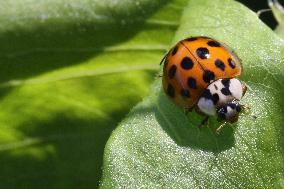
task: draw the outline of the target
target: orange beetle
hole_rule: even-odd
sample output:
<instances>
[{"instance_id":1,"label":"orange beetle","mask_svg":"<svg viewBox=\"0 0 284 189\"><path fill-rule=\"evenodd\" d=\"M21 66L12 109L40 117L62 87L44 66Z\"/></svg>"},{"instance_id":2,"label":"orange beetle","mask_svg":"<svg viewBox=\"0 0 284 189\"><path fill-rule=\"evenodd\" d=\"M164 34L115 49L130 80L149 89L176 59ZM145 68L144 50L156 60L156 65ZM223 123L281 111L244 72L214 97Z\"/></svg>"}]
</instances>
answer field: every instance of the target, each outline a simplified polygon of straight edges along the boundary
<instances>
[{"instance_id":1,"label":"orange beetle","mask_svg":"<svg viewBox=\"0 0 284 189\"><path fill-rule=\"evenodd\" d=\"M208 99L212 101L217 115L220 108L232 101L239 100L232 96L232 92L242 92L241 98L244 95L246 87L241 85L242 89L238 88L240 85L235 82L239 91L230 91L230 85L224 86L221 83L225 81L224 79L234 78L242 73L242 67L241 62L237 55L225 45L211 38L200 36L198 37L193 37L185 39L179 42L166 54L161 63L164 63L163 72L163 87L166 94L178 105L190 110L195 107L209 85L218 80L223 79L223 81L220 80L218 84L220 89L212 92L211 96L209 95ZM224 88L227 87L228 94L222 93L221 88ZM205 112L201 110L202 114L209 115L205 110ZM219 102L220 98L224 100Z\"/></svg>"}]
</instances>

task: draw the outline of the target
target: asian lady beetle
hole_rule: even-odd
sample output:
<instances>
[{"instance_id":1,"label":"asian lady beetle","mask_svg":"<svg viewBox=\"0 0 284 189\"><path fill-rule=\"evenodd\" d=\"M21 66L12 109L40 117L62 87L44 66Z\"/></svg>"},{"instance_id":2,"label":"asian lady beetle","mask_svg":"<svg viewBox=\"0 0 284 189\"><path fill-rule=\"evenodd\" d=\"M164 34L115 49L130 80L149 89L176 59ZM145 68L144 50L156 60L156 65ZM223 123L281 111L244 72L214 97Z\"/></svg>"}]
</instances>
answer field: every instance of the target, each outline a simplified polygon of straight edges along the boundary
<instances>
[{"instance_id":1,"label":"asian lady beetle","mask_svg":"<svg viewBox=\"0 0 284 189\"><path fill-rule=\"evenodd\" d=\"M233 123L237 121L241 106L239 103L246 91L246 86L237 79L235 77L239 76L242 72L242 67L241 62L237 55L224 44L208 37L199 36L185 39L179 42L166 54L161 63L164 63L163 72L163 88L167 95L178 105L190 110L196 107L196 111L207 116L204 122L207 122L209 116L217 116L219 121L227 121Z\"/></svg>"}]
</instances>

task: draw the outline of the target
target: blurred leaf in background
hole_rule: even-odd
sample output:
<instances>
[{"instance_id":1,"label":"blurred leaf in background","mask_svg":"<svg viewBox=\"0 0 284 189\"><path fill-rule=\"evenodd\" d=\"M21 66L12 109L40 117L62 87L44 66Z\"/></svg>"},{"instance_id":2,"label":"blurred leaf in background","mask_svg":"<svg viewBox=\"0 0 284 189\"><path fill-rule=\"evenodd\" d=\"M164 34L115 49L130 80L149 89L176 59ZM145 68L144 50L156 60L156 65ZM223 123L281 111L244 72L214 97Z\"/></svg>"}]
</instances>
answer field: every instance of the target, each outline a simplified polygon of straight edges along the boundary
<instances>
[{"instance_id":1,"label":"blurred leaf in background","mask_svg":"<svg viewBox=\"0 0 284 189\"><path fill-rule=\"evenodd\" d=\"M185 0L165 1L139 0L135 1L125 0L116 1L108 0L103 1L95 0L20 0L9 0L0 2L0 112L0 188L97 188L100 180L104 146L111 132L120 121L138 101L149 92L149 86L155 77L159 68L160 59L168 48L179 22Z\"/></svg>"},{"instance_id":2,"label":"blurred leaf in background","mask_svg":"<svg viewBox=\"0 0 284 189\"><path fill-rule=\"evenodd\" d=\"M268 0L269 7L270 7L275 18L278 24L276 28L275 27L275 31L280 37L284 38L284 9L283 7L278 0Z\"/></svg>"},{"instance_id":3,"label":"blurred leaf in background","mask_svg":"<svg viewBox=\"0 0 284 189\"><path fill-rule=\"evenodd\" d=\"M165 95L161 88L161 79L157 79L152 88L152 92L143 102L136 106L128 116L113 133L108 141L105 149L103 175L101 188L235 188L284 188L284 129L283 125L284 87L284 41L269 28L259 20L256 14L240 4L231 0L199 0L189 2L183 12L179 28L171 44L173 44L189 36L198 36L203 35L212 37L221 41L232 47L242 60L244 69L241 79L247 84L248 90L242 102L248 107L240 117L239 121L231 127L227 125L218 136L214 130L220 125L215 118L210 118L208 127L200 129L196 127L202 119L193 112L186 116L182 109L173 104Z\"/></svg>"}]
</instances>

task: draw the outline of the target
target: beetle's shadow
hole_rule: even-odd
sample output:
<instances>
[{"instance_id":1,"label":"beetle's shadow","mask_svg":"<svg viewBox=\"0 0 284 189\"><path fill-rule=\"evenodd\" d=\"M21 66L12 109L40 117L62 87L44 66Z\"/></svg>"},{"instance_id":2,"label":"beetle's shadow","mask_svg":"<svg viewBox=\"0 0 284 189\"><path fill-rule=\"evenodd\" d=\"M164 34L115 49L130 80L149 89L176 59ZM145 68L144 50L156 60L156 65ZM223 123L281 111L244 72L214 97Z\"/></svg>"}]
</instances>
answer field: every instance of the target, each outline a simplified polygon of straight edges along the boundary
<instances>
[{"instance_id":1,"label":"beetle's shadow","mask_svg":"<svg viewBox=\"0 0 284 189\"><path fill-rule=\"evenodd\" d=\"M221 125L213 118L209 119L209 124L202 128L198 128L198 126L204 118L193 111L186 114L181 108L177 108L175 104L171 102L166 95L161 91L158 96L158 102L157 107L155 114L157 120L161 126L167 133L176 143L177 145L185 147L189 147L217 153L231 148L235 144L234 131L232 127L226 125L218 135L215 130Z\"/></svg>"}]
</instances>

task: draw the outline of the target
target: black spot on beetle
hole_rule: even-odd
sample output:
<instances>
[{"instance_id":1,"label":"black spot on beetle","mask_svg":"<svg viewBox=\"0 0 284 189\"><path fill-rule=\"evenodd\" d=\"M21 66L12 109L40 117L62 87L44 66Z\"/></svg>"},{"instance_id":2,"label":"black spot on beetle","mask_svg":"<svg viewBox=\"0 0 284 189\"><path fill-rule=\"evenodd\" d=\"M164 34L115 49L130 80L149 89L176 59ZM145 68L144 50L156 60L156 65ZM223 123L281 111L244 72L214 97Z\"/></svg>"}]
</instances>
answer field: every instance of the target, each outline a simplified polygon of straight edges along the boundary
<instances>
[{"instance_id":1,"label":"black spot on beetle","mask_svg":"<svg viewBox=\"0 0 284 189\"><path fill-rule=\"evenodd\" d=\"M208 49L204 47L201 47L197 49L196 52L197 56L202 59L205 59L209 58L210 54L209 55L209 50Z\"/></svg>"},{"instance_id":2,"label":"black spot on beetle","mask_svg":"<svg viewBox=\"0 0 284 189\"><path fill-rule=\"evenodd\" d=\"M176 65L172 65L169 70L168 75L169 78L171 79L175 76L177 68L177 66Z\"/></svg>"},{"instance_id":3,"label":"black spot on beetle","mask_svg":"<svg viewBox=\"0 0 284 189\"><path fill-rule=\"evenodd\" d=\"M202 92L202 97L208 100L212 100L215 106L218 102L219 100L219 95L216 93L212 95L212 94L209 89L205 89L203 93Z\"/></svg>"},{"instance_id":4,"label":"black spot on beetle","mask_svg":"<svg viewBox=\"0 0 284 189\"><path fill-rule=\"evenodd\" d=\"M192 58L186 57L185 56L181 62L181 67L186 70L192 69L194 65L193 61L190 59Z\"/></svg>"},{"instance_id":5,"label":"black spot on beetle","mask_svg":"<svg viewBox=\"0 0 284 189\"><path fill-rule=\"evenodd\" d=\"M218 90L218 88L215 83L214 86L215 90Z\"/></svg>"},{"instance_id":6,"label":"black spot on beetle","mask_svg":"<svg viewBox=\"0 0 284 189\"><path fill-rule=\"evenodd\" d=\"M193 41L197 40L197 37L191 37L184 40L188 41Z\"/></svg>"},{"instance_id":7,"label":"black spot on beetle","mask_svg":"<svg viewBox=\"0 0 284 189\"><path fill-rule=\"evenodd\" d=\"M224 86L224 87L229 88L230 84L230 79L222 79L221 81Z\"/></svg>"},{"instance_id":8,"label":"black spot on beetle","mask_svg":"<svg viewBox=\"0 0 284 189\"><path fill-rule=\"evenodd\" d=\"M171 84L169 84L167 88L167 93L170 97L174 98L175 96L175 90Z\"/></svg>"},{"instance_id":9,"label":"black spot on beetle","mask_svg":"<svg viewBox=\"0 0 284 189\"><path fill-rule=\"evenodd\" d=\"M236 66L236 63L230 58L228 60L229 65L233 70Z\"/></svg>"},{"instance_id":10,"label":"black spot on beetle","mask_svg":"<svg viewBox=\"0 0 284 189\"><path fill-rule=\"evenodd\" d=\"M184 98L185 97L189 98L190 96L190 94L189 90L185 89L183 89L181 90L181 94Z\"/></svg>"},{"instance_id":11,"label":"black spot on beetle","mask_svg":"<svg viewBox=\"0 0 284 189\"><path fill-rule=\"evenodd\" d=\"M212 95L209 89L205 89L202 95L202 97L206 98L207 99L212 99Z\"/></svg>"},{"instance_id":12,"label":"black spot on beetle","mask_svg":"<svg viewBox=\"0 0 284 189\"><path fill-rule=\"evenodd\" d=\"M211 81L215 79L215 75L214 72L213 72L209 70L205 70L205 72L203 74L203 79L206 83L210 83Z\"/></svg>"},{"instance_id":13,"label":"black spot on beetle","mask_svg":"<svg viewBox=\"0 0 284 189\"><path fill-rule=\"evenodd\" d=\"M219 59L216 59L215 62L215 66L223 71L225 70L225 64L223 63L224 62Z\"/></svg>"},{"instance_id":14,"label":"black spot on beetle","mask_svg":"<svg viewBox=\"0 0 284 189\"><path fill-rule=\"evenodd\" d=\"M219 42L215 41L208 41L207 44L212 47L220 47L221 46Z\"/></svg>"},{"instance_id":15,"label":"black spot on beetle","mask_svg":"<svg viewBox=\"0 0 284 189\"><path fill-rule=\"evenodd\" d=\"M188 86L193 89L197 89L196 79L192 78L194 77L189 77L187 81Z\"/></svg>"},{"instance_id":16,"label":"black spot on beetle","mask_svg":"<svg viewBox=\"0 0 284 189\"><path fill-rule=\"evenodd\" d=\"M176 45L173 49L171 55L174 56L178 50L178 45Z\"/></svg>"},{"instance_id":17,"label":"black spot on beetle","mask_svg":"<svg viewBox=\"0 0 284 189\"><path fill-rule=\"evenodd\" d=\"M225 88L227 87L221 89L221 93L225 95L226 96L232 95L231 94L231 93L229 89L230 88Z\"/></svg>"}]
</instances>

